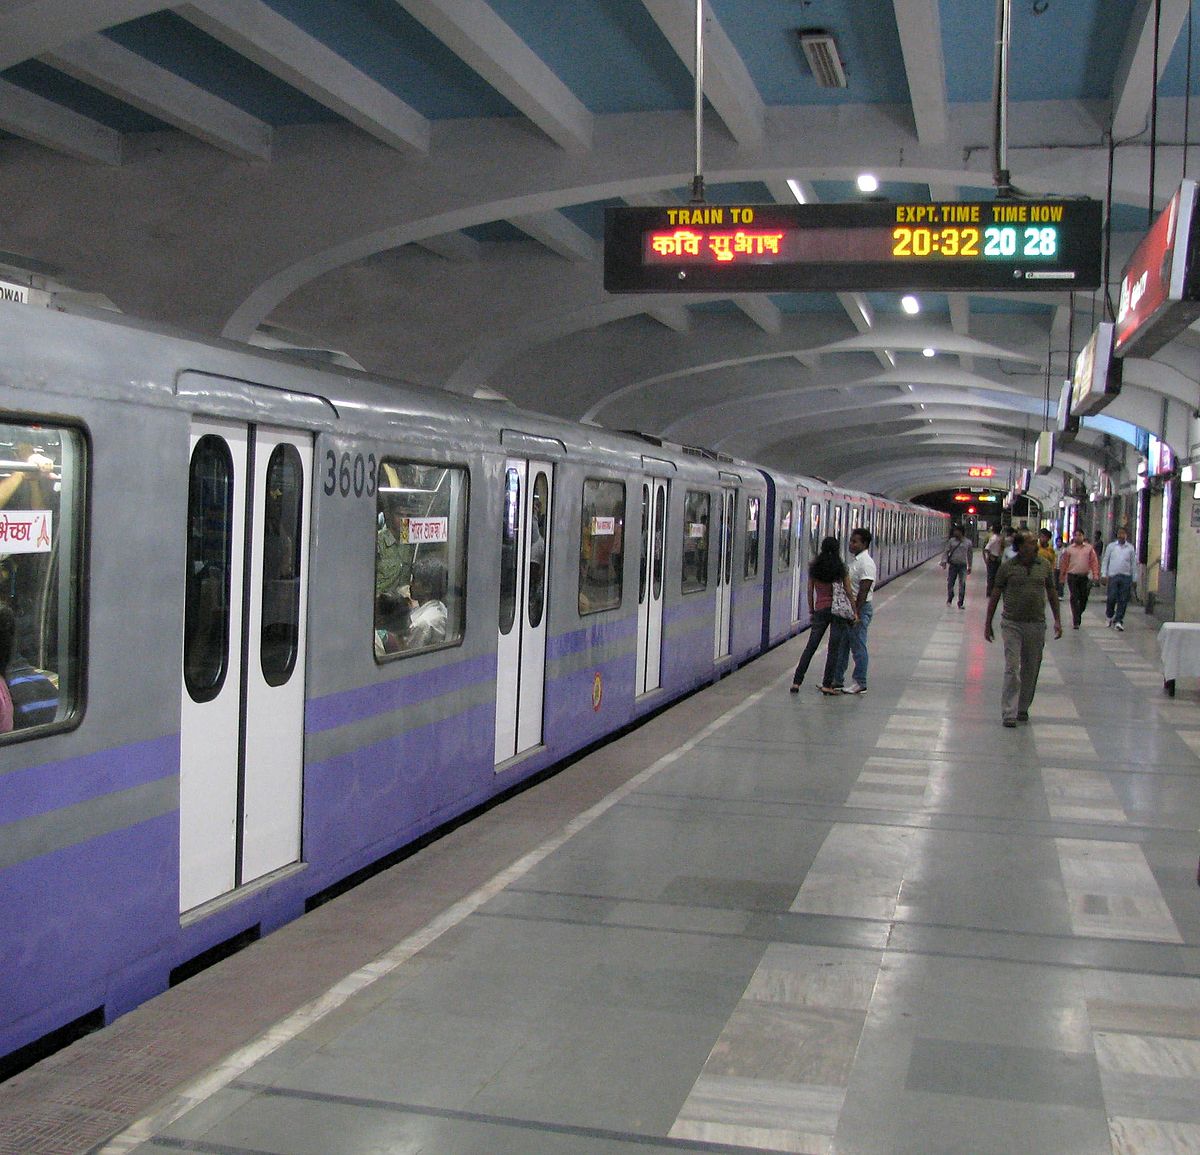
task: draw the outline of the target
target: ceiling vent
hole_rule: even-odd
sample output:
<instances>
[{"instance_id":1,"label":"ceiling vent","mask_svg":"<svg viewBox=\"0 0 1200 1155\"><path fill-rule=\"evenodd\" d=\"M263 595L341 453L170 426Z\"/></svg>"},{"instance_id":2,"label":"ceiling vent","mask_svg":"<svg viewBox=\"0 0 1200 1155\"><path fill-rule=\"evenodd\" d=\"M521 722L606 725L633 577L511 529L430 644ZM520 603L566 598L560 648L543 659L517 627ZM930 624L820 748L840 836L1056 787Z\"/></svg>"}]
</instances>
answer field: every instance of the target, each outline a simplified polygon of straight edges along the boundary
<instances>
[{"instance_id":1,"label":"ceiling vent","mask_svg":"<svg viewBox=\"0 0 1200 1155\"><path fill-rule=\"evenodd\" d=\"M820 29L801 30L798 34L801 47L814 76L821 87L828 88L847 88L847 78L834 36Z\"/></svg>"}]
</instances>

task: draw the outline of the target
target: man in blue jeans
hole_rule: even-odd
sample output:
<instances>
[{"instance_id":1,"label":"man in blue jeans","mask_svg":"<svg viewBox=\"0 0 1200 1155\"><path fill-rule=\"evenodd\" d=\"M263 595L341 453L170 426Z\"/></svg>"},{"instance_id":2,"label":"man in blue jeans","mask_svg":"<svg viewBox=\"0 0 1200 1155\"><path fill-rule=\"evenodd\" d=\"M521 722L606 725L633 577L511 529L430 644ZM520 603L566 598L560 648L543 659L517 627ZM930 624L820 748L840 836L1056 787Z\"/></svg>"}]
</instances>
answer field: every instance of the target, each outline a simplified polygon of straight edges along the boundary
<instances>
[{"instance_id":1,"label":"man in blue jeans","mask_svg":"<svg viewBox=\"0 0 1200 1155\"><path fill-rule=\"evenodd\" d=\"M1105 547L1101 564L1101 579L1107 586L1106 615L1108 627L1124 631L1123 621L1130 596L1136 563L1135 549L1128 539L1128 530L1123 526L1117 529L1117 538Z\"/></svg>"},{"instance_id":2,"label":"man in blue jeans","mask_svg":"<svg viewBox=\"0 0 1200 1155\"><path fill-rule=\"evenodd\" d=\"M852 558L848 569L852 593L859 619L847 631L847 639L840 649L834 671L833 685L840 685L844 679L850 655L854 658L854 680L842 690L846 694L861 694L867 691L868 660L867 635L873 612L872 590L877 576L877 567L868 550L872 539L871 531L862 527L852 530L849 540L849 548Z\"/></svg>"}]
</instances>

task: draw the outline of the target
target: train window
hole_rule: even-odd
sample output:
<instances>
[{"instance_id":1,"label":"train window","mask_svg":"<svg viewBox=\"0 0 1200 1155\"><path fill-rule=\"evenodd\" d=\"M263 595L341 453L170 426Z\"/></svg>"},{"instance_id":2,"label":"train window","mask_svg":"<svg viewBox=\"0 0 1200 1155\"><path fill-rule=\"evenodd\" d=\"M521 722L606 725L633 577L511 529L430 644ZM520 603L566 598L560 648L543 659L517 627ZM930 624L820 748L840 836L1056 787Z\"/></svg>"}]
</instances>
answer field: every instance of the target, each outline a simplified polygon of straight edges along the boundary
<instances>
[{"instance_id":1,"label":"train window","mask_svg":"<svg viewBox=\"0 0 1200 1155\"><path fill-rule=\"evenodd\" d=\"M297 658L300 620L301 536L302 528L303 464L294 445L283 443L275 447L267 465L263 537L263 575L260 659L264 679L270 686L281 686L290 679Z\"/></svg>"},{"instance_id":2,"label":"train window","mask_svg":"<svg viewBox=\"0 0 1200 1155\"><path fill-rule=\"evenodd\" d=\"M509 468L506 473L505 482L504 511L501 530L501 562L499 612L499 633L508 636L515 622L520 560L519 553L519 535L522 506L521 473L515 468Z\"/></svg>"},{"instance_id":3,"label":"train window","mask_svg":"<svg viewBox=\"0 0 1200 1155\"><path fill-rule=\"evenodd\" d=\"M819 501L812 501L810 505L810 553L813 558L817 555L821 539L821 506Z\"/></svg>"},{"instance_id":4,"label":"train window","mask_svg":"<svg viewBox=\"0 0 1200 1155\"><path fill-rule=\"evenodd\" d=\"M380 464L377 509L374 651L378 661L456 644L462 640L465 614L468 477L466 469L386 459Z\"/></svg>"},{"instance_id":5,"label":"train window","mask_svg":"<svg viewBox=\"0 0 1200 1155\"><path fill-rule=\"evenodd\" d=\"M792 528L793 516L793 504L791 500L783 500L781 504L781 509L778 542L779 566L784 567L791 567Z\"/></svg>"},{"instance_id":6,"label":"train window","mask_svg":"<svg viewBox=\"0 0 1200 1155\"><path fill-rule=\"evenodd\" d=\"M687 491L685 498L683 533L682 593L700 592L708 587L708 567L710 512L710 494L698 491Z\"/></svg>"},{"instance_id":7,"label":"train window","mask_svg":"<svg viewBox=\"0 0 1200 1155\"><path fill-rule=\"evenodd\" d=\"M193 450L189 473L188 522L183 674L188 693L195 702L209 702L219 694L228 669L229 619L232 550L234 466L229 447L223 438L211 434L201 437Z\"/></svg>"},{"instance_id":8,"label":"train window","mask_svg":"<svg viewBox=\"0 0 1200 1155\"><path fill-rule=\"evenodd\" d=\"M666 494L664 490L662 497L657 503L655 512L654 535L655 545L652 578L652 590L653 596L656 601L661 599L662 593L665 543Z\"/></svg>"},{"instance_id":9,"label":"train window","mask_svg":"<svg viewBox=\"0 0 1200 1155\"><path fill-rule=\"evenodd\" d=\"M748 497L746 508L746 535L744 553L744 578L750 578L756 576L759 568L760 514L760 497Z\"/></svg>"},{"instance_id":10,"label":"train window","mask_svg":"<svg viewBox=\"0 0 1200 1155\"><path fill-rule=\"evenodd\" d=\"M529 588L527 603L528 625L536 629L541 623L545 606L545 558L546 554L545 519L548 506L548 476L543 472L538 472L533 486L530 551Z\"/></svg>"},{"instance_id":11,"label":"train window","mask_svg":"<svg viewBox=\"0 0 1200 1155\"><path fill-rule=\"evenodd\" d=\"M72 716L79 709L82 684L81 636L83 511L85 507L86 458L83 437L71 429L0 422L0 682L6 691L0 713L0 741L30 734Z\"/></svg>"},{"instance_id":12,"label":"train window","mask_svg":"<svg viewBox=\"0 0 1200 1155\"><path fill-rule=\"evenodd\" d=\"M625 485L621 482L592 479L585 479L583 486L578 600L579 612L583 615L617 607L621 604L623 583L623 538L625 514Z\"/></svg>"},{"instance_id":13,"label":"train window","mask_svg":"<svg viewBox=\"0 0 1200 1155\"><path fill-rule=\"evenodd\" d=\"M639 571L639 605L645 602L648 576L650 529L650 488L648 483L643 482L641 489L642 493L641 506L641 533Z\"/></svg>"},{"instance_id":14,"label":"train window","mask_svg":"<svg viewBox=\"0 0 1200 1155\"><path fill-rule=\"evenodd\" d=\"M796 561L797 565L803 564L803 538L806 531L807 499L801 497L797 499L795 523L795 531Z\"/></svg>"}]
</instances>

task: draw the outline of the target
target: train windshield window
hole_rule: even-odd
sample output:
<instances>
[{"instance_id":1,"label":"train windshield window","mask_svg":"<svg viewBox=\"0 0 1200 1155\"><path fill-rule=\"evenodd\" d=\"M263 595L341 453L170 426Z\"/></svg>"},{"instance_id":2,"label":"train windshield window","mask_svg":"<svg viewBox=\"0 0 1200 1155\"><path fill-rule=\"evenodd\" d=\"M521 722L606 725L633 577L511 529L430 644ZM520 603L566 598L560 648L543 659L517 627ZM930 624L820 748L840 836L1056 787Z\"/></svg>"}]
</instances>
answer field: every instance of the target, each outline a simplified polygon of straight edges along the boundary
<instances>
[{"instance_id":1,"label":"train windshield window","mask_svg":"<svg viewBox=\"0 0 1200 1155\"><path fill-rule=\"evenodd\" d=\"M623 537L625 514L625 485L621 482L585 479L583 486L578 604L581 615L617 608L621 604L623 580Z\"/></svg>"},{"instance_id":2,"label":"train windshield window","mask_svg":"<svg viewBox=\"0 0 1200 1155\"><path fill-rule=\"evenodd\" d=\"M0 713L0 740L33 734L39 729L69 719L81 705L82 667L81 663L82 551L86 466L84 438L76 431L44 425L0 424L0 676L7 691Z\"/></svg>"},{"instance_id":3,"label":"train windshield window","mask_svg":"<svg viewBox=\"0 0 1200 1155\"><path fill-rule=\"evenodd\" d=\"M781 510L778 545L779 563L781 567L791 567L791 557L793 505L792 500L784 500L781 504Z\"/></svg>"},{"instance_id":4,"label":"train windshield window","mask_svg":"<svg viewBox=\"0 0 1200 1155\"><path fill-rule=\"evenodd\" d=\"M186 689L195 702L209 702L220 693L228 668L229 618L232 550L233 462L227 443L220 437L208 434L198 440L192 455L189 474L188 524L183 670Z\"/></svg>"},{"instance_id":5,"label":"train windshield window","mask_svg":"<svg viewBox=\"0 0 1200 1155\"><path fill-rule=\"evenodd\" d=\"M460 643L463 636L465 613L468 477L466 469L386 459L380 465L377 512L374 648L377 661Z\"/></svg>"},{"instance_id":6,"label":"train windshield window","mask_svg":"<svg viewBox=\"0 0 1200 1155\"><path fill-rule=\"evenodd\" d=\"M710 512L710 495L704 492L688 491L685 497L683 532L682 593L700 592L708 587L708 567Z\"/></svg>"},{"instance_id":7,"label":"train windshield window","mask_svg":"<svg viewBox=\"0 0 1200 1155\"><path fill-rule=\"evenodd\" d=\"M304 487L303 466L297 448L287 443L275 446L267 466L263 532L262 615L260 661L264 678L269 686L283 686L291 678L298 652L300 612L302 501Z\"/></svg>"},{"instance_id":8,"label":"train windshield window","mask_svg":"<svg viewBox=\"0 0 1200 1155\"><path fill-rule=\"evenodd\" d=\"M744 558L744 578L750 578L758 575L759 563L760 521L760 497L748 497L746 507L746 534Z\"/></svg>"}]
</instances>

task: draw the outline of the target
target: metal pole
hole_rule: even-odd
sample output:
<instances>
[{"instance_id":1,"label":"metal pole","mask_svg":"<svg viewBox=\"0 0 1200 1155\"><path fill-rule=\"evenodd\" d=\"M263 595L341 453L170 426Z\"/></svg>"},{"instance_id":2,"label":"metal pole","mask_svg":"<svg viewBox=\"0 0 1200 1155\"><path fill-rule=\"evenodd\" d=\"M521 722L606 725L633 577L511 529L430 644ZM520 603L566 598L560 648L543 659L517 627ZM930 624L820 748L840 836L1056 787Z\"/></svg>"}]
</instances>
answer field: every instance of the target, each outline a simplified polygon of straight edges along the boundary
<instances>
[{"instance_id":1,"label":"metal pole","mask_svg":"<svg viewBox=\"0 0 1200 1155\"><path fill-rule=\"evenodd\" d=\"M1002 197L1012 195L1012 188L1007 163L1007 114L1008 92L1009 49L1011 18L1011 0L997 0L994 94L995 103L993 148L994 156L994 182L998 195Z\"/></svg>"},{"instance_id":2,"label":"metal pole","mask_svg":"<svg viewBox=\"0 0 1200 1155\"><path fill-rule=\"evenodd\" d=\"M704 190L702 130L703 116L703 0L696 0L695 11L695 91L694 106L695 128L695 169L692 187L691 203L703 203L705 199Z\"/></svg>"}]
</instances>

